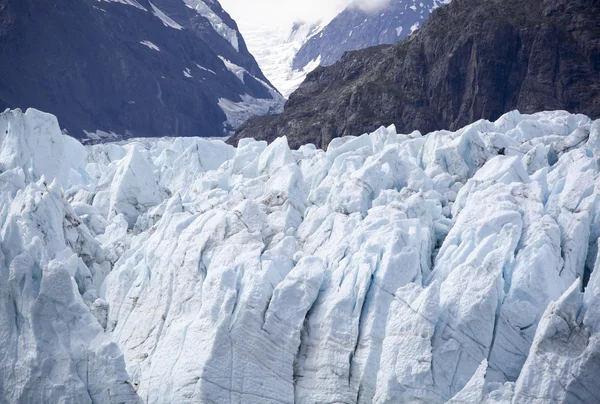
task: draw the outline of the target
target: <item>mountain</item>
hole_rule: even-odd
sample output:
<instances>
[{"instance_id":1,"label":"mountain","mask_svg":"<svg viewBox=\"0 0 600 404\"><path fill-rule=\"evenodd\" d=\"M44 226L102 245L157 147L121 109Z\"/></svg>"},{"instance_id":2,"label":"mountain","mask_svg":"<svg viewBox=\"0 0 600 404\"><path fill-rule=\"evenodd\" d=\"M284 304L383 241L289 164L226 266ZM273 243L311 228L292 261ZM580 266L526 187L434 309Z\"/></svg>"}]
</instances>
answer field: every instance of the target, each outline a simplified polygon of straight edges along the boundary
<instances>
[{"instance_id":1,"label":"mountain","mask_svg":"<svg viewBox=\"0 0 600 404\"><path fill-rule=\"evenodd\" d=\"M231 142L247 136L270 141L285 134L293 148L309 142L325 148L335 137L371 132L382 125L395 124L399 131L406 132L416 129L424 133L438 129L456 129L481 118L494 119L515 108L528 113L544 110L562 109L595 117L600 116L600 4L591 0L546 0L542 1L456 0L446 6L436 9L419 31L393 46L386 45L348 53L337 63L329 67L316 69L289 99L282 115L251 120L241 127Z\"/></svg>"},{"instance_id":2,"label":"mountain","mask_svg":"<svg viewBox=\"0 0 600 404\"><path fill-rule=\"evenodd\" d=\"M411 34L422 25L424 21L433 10L442 5L447 4L451 0L389 0L374 10L360 8L353 3L340 13L317 35L314 35L304 43L295 56L292 67L296 70L302 70L310 63L315 60L319 60L321 66L328 66L338 61L345 52L383 44L393 44Z\"/></svg>"},{"instance_id":3,"label":"mountain","mask_svg":"<svg viewBox=\"0 0 600 404\"><path fill-rule=\"evenodd\" d=\"M284 100L264 76L250 53L235 23L215 0L51 0L42 2L30 0L0 0L0 94L0 108L35 107L54 113L70 134L79 138L147 136L222 136L235 128L251 115L278 112Z\"/></svg>"},{"instance_id":4,"label":"mountain","mask_svg":"<svg viewBox=\"0 0 600 404\"><path fill-rule=\"evenodd\" d=\"M398 134L393 126L366 135L333 139L326 152L309 145L291 151L284 136L269 144L244 138L237 149L220 141L197 138L149 139L84 147L74 139L61 134L56 117L32 109L0 113L0 401L6 403L404 403L586 404L598 402L600 357L600 121L560 111L528 115L513 111L492 122L482 120L456 131Z\"/></svg>"},{"instance_id":5,"label":"mountain","mask_svg":"<svg viewBox=\"0 0 600 404\"><path fill-rule=\"evenodd\" d=\"M315 23L296 22L290 27L271 27L259 26L251 28L244 28L244 36L252 53L256 58L264 73L286 99L303 81L307 74L319 66L333 65L346 51L356 50L380 44L393 44L414 32L434 9L451 0L390 0L375 10L363 10L352 3L330 21L322 21Z\"/></svg>"}]
</instances>

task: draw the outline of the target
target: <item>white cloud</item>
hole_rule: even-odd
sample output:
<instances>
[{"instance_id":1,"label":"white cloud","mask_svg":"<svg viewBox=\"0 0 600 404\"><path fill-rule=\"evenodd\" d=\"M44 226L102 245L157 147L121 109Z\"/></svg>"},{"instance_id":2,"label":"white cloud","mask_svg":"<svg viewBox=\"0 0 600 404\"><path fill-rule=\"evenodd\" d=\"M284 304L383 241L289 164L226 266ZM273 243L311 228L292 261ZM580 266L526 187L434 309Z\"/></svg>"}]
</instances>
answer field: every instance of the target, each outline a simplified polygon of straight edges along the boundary
<instances>
[{"instance_id":1,"label":"white cloud","mask_svg":"<svg viewBox=\"0 0 600 404\"><path fill-rule=\"evenodd\" d=\"M350 4L355 4L363 9L371 11L376 10L387 4L390 0L219 0L222 6L236 21L242 27L253 27L267 24L276 27L289 24L296 21L302 21L313 22L330 19Z\"/></svg>"}]
</instances>

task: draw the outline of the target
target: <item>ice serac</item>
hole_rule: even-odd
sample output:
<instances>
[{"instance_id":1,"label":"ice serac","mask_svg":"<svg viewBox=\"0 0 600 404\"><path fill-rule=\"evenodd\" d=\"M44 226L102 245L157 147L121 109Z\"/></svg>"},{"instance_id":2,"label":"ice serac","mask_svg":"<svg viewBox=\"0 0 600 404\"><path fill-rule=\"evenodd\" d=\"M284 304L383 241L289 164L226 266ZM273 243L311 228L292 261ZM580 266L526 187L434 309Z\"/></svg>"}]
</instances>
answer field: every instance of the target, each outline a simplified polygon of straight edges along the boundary
<instances>
[{"instance_id":1,"label":"ice serac","mask_svg":"<svg viewBox=\"0 0 600 404\"><path fill-rule=\"evenodd\" d=\"M123 214L132 228L140 214L146 212L148 208L159 204L162 200L158 186L153 173L153 169L149 162L140 154L135 146L130 148L126 156L118 163L114 179L110 189L110 208L109 219L119 214Z\"/></svg>"},{"instance_id":2,"label":"ice serac","mask_svg":"<svg viewBox=\"0 0 600 404\"><path fill-rule=\"evenodd\" d=\"M60 402L95 403L140 402L131 383L120 349L103 330L101 323L108 305L98 297L97 287L104 279L105 258L102 248L63 197L60 180L65 188L70 184L64 175L70 168L69 155L86 151L78 142L61 135L55 117L32 110L23 113L17 110L0 115L3 136L0 208L0 355L0 396L2 402Z\"/></svg>"},{"instance_id":3,"label":"ice serac","mask_svg":"<svg viewBox=\"0 0 600 404\"><path fill-rule=\"evenodd\" d=\"M588 403L600 401L600 388L597 377L600 367L600 318L599 314L600 302L600 271L595 271L592 275L585 292L581 291L582 287L581 280L577 280L558 300L547 307L542 317L528 357L515 388L515 403L544 403L550 400L558 402L577 402ZM595 269L599 269L597 264Z\"/></svg>"},{"instance_id":4,"label":"ice serac","mask_svg":"<svg viewBox=\"0 0 600 404\"><path fill-rule=\"evenodd\" d=\"M434 382L432 370L432 349L431 340L434 334L439 315L439 283L435 282L426 288L412 283L396 291L387 322L387 331L382 347L382 354L377 379L377 392L374 398L375 402L386 403L415 401L426 398L433 402L441 402L442 398L434 390Z\"/></svg>"},{"instance_id":5,"label":"ice serac","mask_svg":"<svg viewBox=\"0 0 600 404\"><path fill-rule=\"evenodd\" d=\"M362 136L333 139L326 152L308 144L292 151L285 136L271 143L244 139L237 149L215 140L194 138L146 139L84 147L59 132L55 119L32 109L1 114L0 237L0 393L10 402L103 402L384 403L413 402L442 403L588 403L598 401L600 278L600 212L599 187L600 122L562 111L524 115L514 111L494 122L478 121L459 130L400 134L393 125Z\"/></svg>"},{"instance_id":6,"label":"ice serac","mask_svg":"<svg viewBox=\"0 0 600 404\"><path fill-rule=\"evenodd\" d=\"M82 168L86 153L83 146L73 139L62 135L55 116L32 109L28 109L24 114L20 110L8 111L0 115L0 140L1 144L0 159L0 170L5 171L17 168L21 168L29 181L36 181L44 177L48 183L56 179L61 185L66 186L71 176L85 178L85 172Z\"/></svg>"}]
</instances>

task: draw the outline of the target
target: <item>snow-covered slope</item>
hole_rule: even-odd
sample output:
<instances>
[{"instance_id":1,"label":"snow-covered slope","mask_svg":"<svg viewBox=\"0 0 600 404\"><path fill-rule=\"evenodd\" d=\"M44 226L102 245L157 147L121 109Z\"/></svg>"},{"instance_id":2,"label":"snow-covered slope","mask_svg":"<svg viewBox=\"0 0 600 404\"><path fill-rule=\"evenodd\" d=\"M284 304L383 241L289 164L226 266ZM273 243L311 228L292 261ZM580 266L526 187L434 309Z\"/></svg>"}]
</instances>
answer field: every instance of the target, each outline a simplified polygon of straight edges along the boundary
<instances>
[{"instance_id":1,"label":"snow-covered slope","mask_svg":"<svg viewBox=\"0 0 600 404\"><path fill-rule=\"evenodd\" d=\"M284 26L276 27L259 26L243 28L244 37L250 51L257 61L264 74L285 98L298 88L308 73L318 67L320 62L318 57L299 70L292 67L293 61L298 51L312 36L317 34L323 29L325 24L296 23L289 27Z\"/></svg>"},{"instance_id":2,"label":"snow-covered slope","mask_svg":"<svg viewBox=\"0 0 600 404\"><path fill-rule=\"evenodd\" d=\"M339 402L516 403L593 403L600 397L597 375L600 364L600 262L597 258L600 233L600 122L559 111L526 116L513 111L495 122L479 121L456 132L397 134L393 126L357 137L333 139L326 152L309 145L292 151L283 137L269 145L244 138L237 149L220 142L196 138L157 139L85 147L60 134L55 117L32 110L0 114L0 254L0 396L4 402L291 403Z\"/></svg>"}]
</instances>

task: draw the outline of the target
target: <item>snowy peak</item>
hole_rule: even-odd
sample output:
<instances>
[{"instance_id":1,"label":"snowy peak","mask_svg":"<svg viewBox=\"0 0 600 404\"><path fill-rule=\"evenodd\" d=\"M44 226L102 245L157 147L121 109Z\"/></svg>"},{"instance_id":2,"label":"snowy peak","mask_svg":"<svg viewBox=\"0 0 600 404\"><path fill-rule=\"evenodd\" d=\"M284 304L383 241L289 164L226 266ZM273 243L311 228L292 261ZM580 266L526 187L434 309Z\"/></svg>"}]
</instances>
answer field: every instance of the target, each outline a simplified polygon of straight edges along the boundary
<instances>
[{"instance_id":1,"label":"snowy peak","mask_svg":"<svg viewBox=\"0 0 600 404\"><path fill-rule=\"evenodd\" d=\"M392 0L374 9L366 9L355 4L351 5L334 18L320 33L307 41L298 52L293 61L293 68L300 71L312 61L320 57L321 65L326 66L333 64L341 57L344 52L382 44L392 44L408 36L421 26L430 13L436 8L450 2L437 0Z\"/></svg>"},{"instance_id":2,"label":"snowy peak","mask_svg":"<svg viewBox=\"0 0 600 404\"><path fill-rule=\"evenodd\" d=\"M6 61L0 69L0 108L35 107L54 113L72 136L97 139L139 136L225 136L249 116L276 112L282 108L283 99L265 77L248 49L235 23L216 1L186 0L83 0L72 6L68 0L58 0L51 10L49 5L34 6L26 2L8 0L1 16L4 28L0 33L5 45L0 48L0 57ZM230 110L224 111L218 104L222 98L236 104L256 100L256 107L244 115L231 116ZM249 73L242 82L230 70L224 58ZM14 69L9 66L27 66L27 69Z\"/></svg>"}]
</instances>

